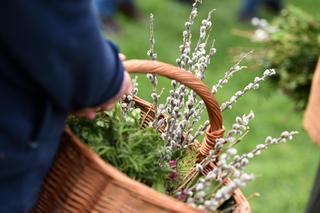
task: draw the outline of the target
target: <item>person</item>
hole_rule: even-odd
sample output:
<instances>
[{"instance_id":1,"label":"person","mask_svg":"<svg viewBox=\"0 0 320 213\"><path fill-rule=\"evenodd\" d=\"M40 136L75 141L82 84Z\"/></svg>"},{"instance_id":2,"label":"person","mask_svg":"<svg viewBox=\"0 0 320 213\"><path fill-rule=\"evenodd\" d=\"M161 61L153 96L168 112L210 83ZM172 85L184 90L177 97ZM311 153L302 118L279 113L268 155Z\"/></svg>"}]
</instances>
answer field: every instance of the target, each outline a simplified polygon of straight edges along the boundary
<instances>
[{"instance_id":1,"label":"person","mask_svg":"<svg viewBox=\"0 0 320 213\"><path fill-rule=\"evenodd\" d=\"M100 19L101 23L101 28L105 31L110 34L115 34L120 32L121 31L119 26L115 20L115 15L119 12L123 14L129 18L135 20L140 20L142 16L139 11L134 1L135 0L93 0L93 6L95 10L97 15Z\"/></svg>"},{"instance_id":2,"label":"person","mask_svg":"<svg viewBox=\"0 0 320 213\"><path fill-rule=\"evenodd\" d=\"M320 211L320 166L319 164L315 180L313 186L306 209L305 213L319 213Z\"/></svg>"},{"instance_id":3,"label":"person","mask_svg":"<svg viewBox=\"0 0 320 213\"><path fill-rule=\"evenodd\" d=\"M304 114L303 123L304 128L310 137L320 149L320 107L319 109L320 101L320 58L319 58L316 70L314 74L310 93L308 102L307 107ZM318 169L314 183L305 212L308 213L316 213L320 212L320 163Z\"/></svg>"},{"instance_id":4,"label":"person","mask_svg":"<svg viewBox=\"0 0 320 213\"><path fill-rule=\"evenodd\" d=\"M91 119L95 117L96 109L110 109L116 100L130 89L130 79L123 66L118 56L118 50L114 44L104 40L100 34L98 23L93 12L91 2L87 0L69 1L57 1L18 0L3 2L0 8L1 17L0 22L0 96L1 100L0 111L0 213L19 213L30 212L37 198L41 185L52 162L59 145L59 139L63 131L68 113L74 112L78 115Z\"/></svg>"},{"instance_id":5,"label":"person","mask_svg":"<svg viewBox=\"0 0 320 213\"><path fill-rule=\"evenodd\" d=\"M196 0L177 0L180 2L188 5L192 5L195 1Z\"/></svg>"},{"instance_id":6,"label":"person","mask_svg":"<svg viewBox=\"0 0 320 213\"><path fill-rule=\"evenodd\" d=\"M278 13L282 10L283 6L282 0L243 0L240 8L239 15L239 20L242 21L246 22L247 21L251 21L251 19L258 16L258 12L261 7L263 5L267 7L271 12Z\"/></svg>"}]
</instances>

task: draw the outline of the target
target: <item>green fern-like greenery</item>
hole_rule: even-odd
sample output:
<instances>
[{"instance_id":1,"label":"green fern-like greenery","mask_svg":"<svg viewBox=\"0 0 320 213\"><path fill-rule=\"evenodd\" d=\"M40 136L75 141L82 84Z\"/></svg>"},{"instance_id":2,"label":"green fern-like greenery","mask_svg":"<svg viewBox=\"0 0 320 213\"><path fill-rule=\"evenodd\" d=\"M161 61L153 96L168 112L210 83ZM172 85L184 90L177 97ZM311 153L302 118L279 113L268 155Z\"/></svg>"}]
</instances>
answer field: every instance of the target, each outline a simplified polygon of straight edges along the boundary
<instances>
[{"instance_id":1,"label":"green fern-like greenery","mask_svg":"<svg viewBox=\"0 0 320 213\"><path fill-rule=\"evenodd\" d=\"M94 120L89 120L72 116L69 117L68 124L72 131L96 153L103 159L133 179L153 187L159 191L164 191L163 182L169 177L170 171L167 162L160 160L164 154L164 141L156 130L152 128L140 129L140 110L136 109L124 115L118 104L112 112L99 112Z\"/></svg>"},{"instance_id":2,"label":"green fern-like greenery","mask_svg":"<svg viewBox=\"0 0 320 213\"><path fill-rule=\"evenodd\" d=\"M198 151L196 147L192 146L190 146L186 151L185 149L183 153L180 158L179 156L179 161L177 161L177 166L180 173L182 177L186 176L190 170L195 164L196 160L197 162Z\"/></svg>"}]
</instances>

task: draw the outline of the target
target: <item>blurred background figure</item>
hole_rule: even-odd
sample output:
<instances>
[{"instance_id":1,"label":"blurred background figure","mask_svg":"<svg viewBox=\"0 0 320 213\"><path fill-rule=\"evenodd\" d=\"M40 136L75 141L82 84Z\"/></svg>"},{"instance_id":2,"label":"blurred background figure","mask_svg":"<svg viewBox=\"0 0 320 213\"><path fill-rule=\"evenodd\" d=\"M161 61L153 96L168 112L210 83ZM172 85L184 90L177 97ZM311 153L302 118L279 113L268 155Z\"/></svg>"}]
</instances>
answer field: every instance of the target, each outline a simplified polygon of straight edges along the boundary
<instances>
[{"instance_id":1,"label":"blurred background figure","mask_svg":"<svg viewBox=\"0 0 320 213\"><path fill-rule=\"evenodd\" d=\"M120 27L115 20L115 15L119 12L126 16L128 18L134 20L139 20L142 16L137 7L134 1L135 0L93 0L93 6L95 10L101 21L101 26L103 30L107 33L111 34L115 34L120 32Z\"/></svg>"},{"instance_id":2,"label":"blurred background figure","mask_svg":"<svg viewBox=\"0 0 320 213\"><path fill-rule=\"evenodd\" d=\"M320 115L320 111L319 107L320 103L320 58L319 58L316 70L314 74L311 89L308 104L304 116L303 124L304 128L310 137L318 146L320 149L320 121L319 119ZM318 169L312 190L309 199L307 207L305 213L320 213L320 163Z\"/></svg>"},{"instance_id":3,"label":"blurred background figure","mask_svg":"<svg viewBox=\"0 0 320 213\"><path fill-rule=\"evenodd\" d=\"M180 2L192 5L195 1L196 0L177 0Z\"/></svg>"},{"instance_id":4,"label":"blurred background figure","mask_svg":"<svg viewBox=\"0 0 320 213\"><path fill-rule=\"evenodd\" d=\"M259 9L263 6L264 6L270 11L276 14L278 14L281 10L283 7L283 5L282 0L242 0L242 2L239 14L239 20L245 22L251 21L252 18L258 16Z\"/></svg>"}]
</instances>

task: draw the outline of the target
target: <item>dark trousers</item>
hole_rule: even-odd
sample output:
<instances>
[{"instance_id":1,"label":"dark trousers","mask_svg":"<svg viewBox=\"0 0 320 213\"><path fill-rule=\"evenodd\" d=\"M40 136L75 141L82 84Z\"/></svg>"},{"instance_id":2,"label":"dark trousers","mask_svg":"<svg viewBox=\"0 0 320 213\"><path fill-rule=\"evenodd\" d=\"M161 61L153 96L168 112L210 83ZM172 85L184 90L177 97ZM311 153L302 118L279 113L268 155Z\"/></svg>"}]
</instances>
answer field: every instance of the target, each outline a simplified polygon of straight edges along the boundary
<instances>
[{"instance_id":1,"label":"dark trousers","mask_svg":"<svg viewBox=\"0 0 320 213\"><path fill-rule=\"evenodd\" d=\"M318 170L313 188L310 196L308 205L306 211L306 213L319 213L320 211L320 163L318 169Z\"/></svg>"}]
</instances>

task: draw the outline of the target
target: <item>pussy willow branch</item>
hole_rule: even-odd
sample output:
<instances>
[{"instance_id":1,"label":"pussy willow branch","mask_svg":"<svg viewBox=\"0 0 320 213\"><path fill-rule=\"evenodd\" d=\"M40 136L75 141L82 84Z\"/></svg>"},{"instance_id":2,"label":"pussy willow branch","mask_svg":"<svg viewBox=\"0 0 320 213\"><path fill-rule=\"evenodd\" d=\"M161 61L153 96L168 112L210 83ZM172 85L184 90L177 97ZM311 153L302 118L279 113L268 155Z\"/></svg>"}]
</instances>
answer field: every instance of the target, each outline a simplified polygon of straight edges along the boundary
<instances>
[{"instance_id":1,"label":"pussy willow branch","mask_svg":"<svg viewBox=\"0 0 320 213\"><path fill-rule=\"evenodd\" d=\"M149 79L152 84L153 92L152 90L151 97L152 97L155 114L156 115L153 124L153 125L155 128L158 122L158 118L157 115L159 114L157 105L158 107L159 96L157 93L157 87L158 81L156 75L152 74L147 74L148 79ZM150 15L149 24L150 40L149 38L150 44L150 48L147 52L147 54L150 58L152 60L156 60L157 56L154 49L155 49L155 45L154 28L154 15L151 13Z\"/></svg>"},{"instance_id":2,"label":"pussy willow branch","mask_svg":"<svg viewBox=\"0 0 320 213\"><path fill-rule=\"evenodd\" d=\"M177 139L181 138L182 131L176 129L182 126L178 124L177 119L180 115L176 109L180 107L183 102L184 96L184 90L185 90L184 86L180 87L174 79L171 84L172 86L172 90L170 90L170 95L167 99L165 106L170 117L167 123L168 124L167 129L166 141L173 141L173 139ZM190 57L191 42L192 32L192 26L196 17L198 13L198 5L203 2L196 0L193 5L188 20L185 24L185 29L183 32L183 41L181 46L180 44L180 50L181 54L179 58L177 59L177 63L180 68L185 68L185 64L189 63ZM176 87L179 86L179 88Z\"/></svg>"},{"instance_id":3,"label":"pussy willow branch","mask_svg":"<svg viewBox=\"0 0 320 213\"><path fill-rule=\"evenodd\" d=\"M226 110L227 109L231 109L233 104L236 103L239 98L243 96L248 92L252 90L255 90L259 88L261 82L267 80L265 79L271 76L276 74L274 69L268 69L266 70L265 70L262 77L256 77L253 82L254 83L249 83L243 90L239 90L239 91L235 93L235 95L230 98L230 100L223 103L222 103L220 108L222 112Z\"/></svg>"},{"instance_id":4,"label":"pussy willow branch","mask_svg":"<svg viewBox=\"0 0 320 213\"><path fill-rule=\"evenodd\" d=\"M253 53L253 51L249 51L251 52L246 53L230 68L225 74L223 78L219 80L217 84L212 87L212 93L215 94L217 93L219 89L223 87L223 85L227 84L231 77L232 78L236 72L243 70L242 69L247 67L245 66L240 66L241 62L251 54Z\"/></svg>"},{"instance_id":5,"label":"pussy willow branch","mask_svg":"<svg viewBox=\"0 0 320 213\"><path fill-rule=\"evenodd\" d=\"M251 54L252 54L253 51L249 51L251 52L246 53L240 57L240 59L233 65L230 68L225 74L223 78L219 80L217 84L212 87L212 91L211 91L214 95L219 91L217 90L223 87L223 85L227 84L230 78L234 76L235 73L243 69L243 68L247 68L244 66L240 66L241 62ZM198 104L199 106L198 110L195 111L195 115L201 115L204 109L205 109L204 104L205 103L201 100ZM198 134L197 137L202 135L203 134ZM207 126L209 125L205 125L205 128L209 127ZM212 54L215 54L215 50L213 50L214 53Z\"/></svg>"},{"instance_id":6,"label":"pussy willow branch","mask_svg":"<svg viewBox=\"0 0 320 213\"><path fill-rule=\"evenodd\" d=\"M254 149L251 151L240 156L235 156L234 160L229 164L231 165L240 170L241 170L248 165L250 159L261 154L262 152L266 150L269 146L277 144L284 143L293 139L293 136L299 132L296 131L287 132L289 131L285 131L280 134L280 137L276 138L272 138L271 136L268 136L263 144L258 144L255 149Z\"/></svg>"},{"instance_id":7,"label":"pussy willow branch","mask_svg":"<svg viewBox=\"0 0 320 213\"><path fill-rule=\"evenodd\" d=\"M213 10L208 13L207 19L202 20L200 31L200 36L196 46L192 54L192 60L189 60L190 64L186 64L189 71L195 73L196 77L203 81L204 78L204 74L207 67L211 60L211 58L215 53L215 48L213 47L214 41L207 55L206 51L206 47L212 25L211 19ZM178 90L182 90L184 93L178 93L178 99L184 102L185 94L189 94L185 97L188 97L187 102L184 109L184 115L185 115L179 125L184 131L189 132L192 128L194 124L200 120L200 115L195 113L194 106L197 101L197 96L195 92L185 88L184 85L180 85ZM184 145L188 137L184 137L185 141L181 141ZM189 126L184 124L189 123ZM192 123L190 121L192 117Z\"/></svg>"}]
</instances>

